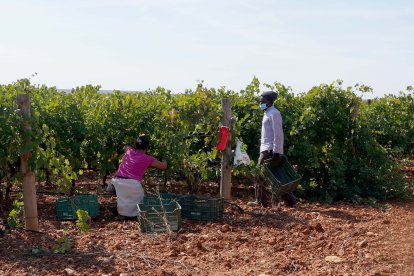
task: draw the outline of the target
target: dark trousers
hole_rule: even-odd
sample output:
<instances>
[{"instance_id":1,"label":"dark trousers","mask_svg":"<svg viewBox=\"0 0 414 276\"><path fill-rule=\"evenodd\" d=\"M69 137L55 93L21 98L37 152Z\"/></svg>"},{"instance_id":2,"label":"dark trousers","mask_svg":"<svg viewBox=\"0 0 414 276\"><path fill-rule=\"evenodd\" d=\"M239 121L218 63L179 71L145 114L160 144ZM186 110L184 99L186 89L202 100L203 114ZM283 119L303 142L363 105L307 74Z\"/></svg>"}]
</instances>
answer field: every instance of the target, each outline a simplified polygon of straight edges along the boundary
<instances>
[{"instance_id":1,"label":"dark trousers","mask_svg":"<svg viewBox=\"0 0 414 276\"><path fill-rule=\"evenodd\" d=\"M271 186L266 183L263 179L259 179L259 180L255 182L255 195L256 201L265 207L270 205L269 204L271 203L272 199L272 195ZM258 164L261 165L263 164L264 160L268 159L272 157L273 157L273 151L271 150L267 151L261 152L258 160Z\"/></svg>"}]
</instances>

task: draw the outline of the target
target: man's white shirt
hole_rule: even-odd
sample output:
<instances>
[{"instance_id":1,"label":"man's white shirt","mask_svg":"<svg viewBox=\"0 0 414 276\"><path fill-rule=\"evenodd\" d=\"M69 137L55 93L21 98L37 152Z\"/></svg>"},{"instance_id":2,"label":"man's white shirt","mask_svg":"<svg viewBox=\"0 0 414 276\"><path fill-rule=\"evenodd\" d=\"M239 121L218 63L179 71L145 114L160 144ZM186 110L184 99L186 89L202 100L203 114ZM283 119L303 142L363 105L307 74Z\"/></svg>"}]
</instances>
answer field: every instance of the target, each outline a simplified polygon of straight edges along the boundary
<instances>
[{"instance_id":1,"label":"man's white shirt","mask_svg":"<svg viewBox=\"0 0 414 276\"><path fill-rule=\"evenodd\" d=\"M261 139L260 152L266 151L273 150L274 153L278 153L283 154L284 137L282 121L281 113L273 105L267 109L264 114L262 122Z\"/></svg>"}]
</instances>

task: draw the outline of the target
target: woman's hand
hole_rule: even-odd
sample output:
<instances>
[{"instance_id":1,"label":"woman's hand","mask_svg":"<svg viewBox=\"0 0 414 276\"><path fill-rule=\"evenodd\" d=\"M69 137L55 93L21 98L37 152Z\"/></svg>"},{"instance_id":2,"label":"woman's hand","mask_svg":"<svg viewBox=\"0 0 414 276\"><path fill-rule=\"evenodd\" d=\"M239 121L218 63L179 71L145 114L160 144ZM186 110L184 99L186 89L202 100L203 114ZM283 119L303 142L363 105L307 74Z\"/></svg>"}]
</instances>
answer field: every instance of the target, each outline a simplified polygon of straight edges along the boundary
<instances>
[{"instance_id":1,"label":"woman's hand","mask_svg":"<svg viewBox=\"0 0 414 276\"><path fill-rule=\"evenodd\" d=\"M151 164L151 166L157 169L163 170L167 169L168 165L166 160L163 159L162 161L158 161L156 158Z\"/></svg>"}]
</instances>

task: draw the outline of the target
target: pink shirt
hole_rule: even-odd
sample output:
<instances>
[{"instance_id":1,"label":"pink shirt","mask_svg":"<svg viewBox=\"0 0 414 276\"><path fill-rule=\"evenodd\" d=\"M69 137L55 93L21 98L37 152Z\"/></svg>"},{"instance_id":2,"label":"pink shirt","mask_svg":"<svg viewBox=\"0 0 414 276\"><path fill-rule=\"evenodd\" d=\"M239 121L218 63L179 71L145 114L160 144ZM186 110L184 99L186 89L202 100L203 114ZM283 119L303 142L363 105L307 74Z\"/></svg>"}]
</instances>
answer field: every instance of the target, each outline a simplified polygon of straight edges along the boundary
<instances>
[{"instance_id":1,"label":"pink shirt","mask_svg":"<svg viewBox=\"0 0 414 276\"><path fill-rule=\"evenodd\" d=\"M155 159L154 157L148 155L143 152L136 150L131 147L128 147L121 163L114 177L119 176L121 177L134 179L140 181L143 179L146 170L151 164Z\"/></svg>"}]
</instances>

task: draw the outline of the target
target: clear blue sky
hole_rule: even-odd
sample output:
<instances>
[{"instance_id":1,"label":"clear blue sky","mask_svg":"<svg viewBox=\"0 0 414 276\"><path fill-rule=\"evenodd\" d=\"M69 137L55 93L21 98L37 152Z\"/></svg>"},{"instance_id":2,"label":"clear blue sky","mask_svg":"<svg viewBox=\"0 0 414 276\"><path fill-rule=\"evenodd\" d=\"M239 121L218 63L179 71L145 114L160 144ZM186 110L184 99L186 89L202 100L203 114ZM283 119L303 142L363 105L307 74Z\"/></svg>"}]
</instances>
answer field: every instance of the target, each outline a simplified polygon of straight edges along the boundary
<instances>
[{"instance_id":1,"label":"clear blue sky","mask_svg":"<svg viewBox=\"0 0 414 276\"><path fill-rule=\"evenodd\" d=\"M390 0L355 1L315 0L309 1L281 0L240 0L236 1L196 0L75 0L67 1L37 0L25 1L0 0L0 83L8 83L38 73L33 79L35 83L64 88L70 88L86 84L100 84L103 89L142 90L162 86L175 92L182 92L186 89L194 89L198 80L204 80L206 86L217 88L223 86L236 91L244 88L255 75L263 82L271 83L277 81L292 87L294 92L303 92L320 83L329 83L339 78L347 85L362 83L373 87L376 96L405 90L406 86L414 84L414 1Z\"/></svg>"}]
</instances>

